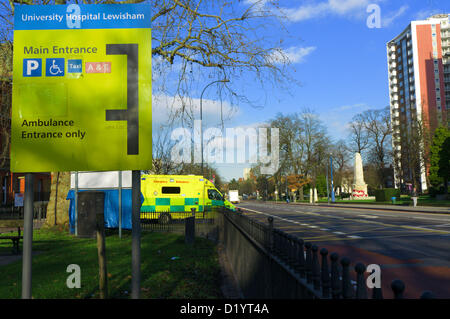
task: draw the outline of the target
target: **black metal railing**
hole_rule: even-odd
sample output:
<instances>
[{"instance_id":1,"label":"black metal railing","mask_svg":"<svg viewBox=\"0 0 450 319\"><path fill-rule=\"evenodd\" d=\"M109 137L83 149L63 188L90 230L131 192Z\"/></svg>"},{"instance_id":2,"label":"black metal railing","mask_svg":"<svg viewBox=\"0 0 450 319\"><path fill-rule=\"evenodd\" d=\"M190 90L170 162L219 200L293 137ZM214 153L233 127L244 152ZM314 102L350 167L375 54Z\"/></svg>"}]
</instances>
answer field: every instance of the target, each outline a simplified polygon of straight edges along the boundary
<instances>
[{"instance_id":1,"label":"black metal railing","mask_svg":"<svg viewBox=\"0 0 450 319\"><path fill-rule=\"evenodd\" d=\"M227 241L229 246L234 246L232 240L242 240L237 238L244 237L256 247L258 252L271 260L270 264L279 263L275 272L273 266L265 267L275 274L265 274L279 277L266 279L267 284L278 285L283 281L288 282L285 278L287 273L291 281L295 281L297 285L290 285L292 289L298 290L300 285L302 293L287 294L300 298L341 299L369 299L368 289L365 278L366 266L362 263L357 263L352 271L350 266L352 261L345 256L341 258L336 252L330 254L325 247L319 250L318 246L275 228L272 217L268 217L268 224L263 224L239 212L233 212L222 210L224 228L234 227L240 232L239 237L234 231L232 239ZM230 260L243 260L252 254L242 249L245 245L240 243L241 249L233 249L233 247L224 247L228 251ZM391 284L394 299L402 299L405 288L405 284L400 280L394 280ZM375 299L383 299L382 288L374 287L370 298ZM422 292L421 299L431 299L435 297L430 291ZM278 296L271 294L262 297L276 298ZM274 287L267 289L273 292L278 290ZM247 264L254 264L258 263L247 260ZM251 293L254 298L262 295L255 294ZM283 270L284 274L280 275L279 269ZM258 257L259 263L264 258ZM254 280L262 280L255 277ZM243 270L234 269L238 272ZM351 280L356 277L356 281Z\"/></svg>"},{"instance_id":2,"label":"black metal railing","mask_svg":"<svg viewBox=\"0 0 450 319\"><path fill-rule=\"evenodd\" d=\"M9 206L11 207L0 207L0 220L20 220L24 218L24 213L23 206L21 207ZM33 204L33 219L42 220L46 219L48 201L35 201Z\"/></svg>"},{"instance_id":3,"label":"black metal railing","mask_svg":"<svg viewBox=\"0 0 450 319\"><path fill-rule=\"evenodd\" d=\"M195 217L195 226L196 234L200 236L210 236L216 226L216 221L217 211L197 212L194 210L190 212L172 212L168 211L160 212L140 212L141 229L145 231L166 232L184 233L185 227L186 219L190 217Z\"/></svg>"}]
</instances>

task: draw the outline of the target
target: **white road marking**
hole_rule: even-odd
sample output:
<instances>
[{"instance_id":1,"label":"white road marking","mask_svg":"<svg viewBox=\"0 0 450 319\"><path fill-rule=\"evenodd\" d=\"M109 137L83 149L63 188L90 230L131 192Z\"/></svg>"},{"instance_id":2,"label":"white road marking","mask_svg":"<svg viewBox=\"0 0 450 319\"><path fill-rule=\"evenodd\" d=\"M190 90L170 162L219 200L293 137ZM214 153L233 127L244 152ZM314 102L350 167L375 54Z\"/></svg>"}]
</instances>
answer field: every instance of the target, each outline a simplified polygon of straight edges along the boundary
<instances>
[{"instance_id":1,"label":"white road marking","mask_svg":"<svg viewBox=\"0 0 450 319\"><path fill-rule=\"evenodd\" d=\"M345 233L341 232L333 232L334 234L341 235L345 235Z\"/></svg>"},{"instance_id":2,"label":"white road marking","mask_svg":"<svg viewBox=\"0 0 450 319\"><path fill-rule=\"evenodd\" d=\"M404 227L408 227L416 229L423 230L438 232L443 232L448 233L445 231L443 231L435 229L425 227L417 226L403 225ZM439 225L434 226L436 227Z\"/></svg>"},{"instance_id":3,"label":"white road marking","mask_svg":"<svg viewBox=\"0 0 450 319\"><path fill-rule=\"evenodd\" d=\"M347 236L348 238L361 239L362 237L354 235L350 235L352 236Z\"/></svg>"},{"instance_id":4,"label":"white road marking","mask_svg":"<svg viewBox=\"0 0 450 319\"><path fill-rule=\"evenodd\" d=\"M337 216L325 215L321 215L322 217L333 218L341 219L345 219L345 217Z\"/></svg>"},{"instance_id":5,"label":"white road marking","mask_svg":"<svg viewBox=\"0 0 450 319\"><path fill-rule=\"evenodd\" d=\"M409 218L416 219L422 219L426 220L439 221L444 221L444 222L448 220L448 218L446 219L441 219L426 217L411 217Z\"/></svg>"},{"instance_id":6,"label":"white road marking","mask_svg":"<svg viewBox=\"0 0 450 319\"><path fill-rule=\"evenodd\" d=\"M346 220L354 222L360 222L381 225L387 227L396 227L413 229L425 231L431 231L435 233L439 233L441 235L446 234L450 234L450 232L442 230L423 227L412 226L408 225L393 225L380 222L364 220L362 219L356 219L345 217L337 217L337 218ZM280 217L278 216L247 208L244 207L244 209L260 214L272 217L286 222L298 224L298 222ZM310 215L316 215L322 217L333 217L331 216L323 215L315 213L304 213ZM338 232L334 232L334 234L345 235L344 233ZM299 225L310 227L308 224L301 224ZM315 227L310 228L317 228L317 226L313 226ZM360 236L356 238L361 238ZM368 216L370 215L365 215Z\"/></svg>"},{"instance_id":7,"label":"white road marking","mask_svg":"<svg viewBox=\"0 0 450 319\"><path fill-rule=\"evenodd\" d=\"M370 218L374 219L379 218L379 216L373 215L358 215L358 216L366 218Z\"/></svg>"}]
</instances>

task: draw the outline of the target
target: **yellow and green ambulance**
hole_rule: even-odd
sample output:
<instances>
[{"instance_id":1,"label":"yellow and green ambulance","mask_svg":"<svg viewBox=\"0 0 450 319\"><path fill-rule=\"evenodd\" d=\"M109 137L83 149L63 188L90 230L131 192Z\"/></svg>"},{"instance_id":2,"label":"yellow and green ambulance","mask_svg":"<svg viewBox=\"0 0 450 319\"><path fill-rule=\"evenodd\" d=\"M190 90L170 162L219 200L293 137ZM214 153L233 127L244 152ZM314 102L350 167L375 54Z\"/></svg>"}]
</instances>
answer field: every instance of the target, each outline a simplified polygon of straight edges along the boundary
<instances>
[{"instance_id":1,"label":"yellow and green ambulance","mask_svg":"<svg viewBox=\"0 0 450 319\"><path fill-rule=\"evenodd\" d=\"M192 208L197 212L207 212L217 207L225 207L236 212L236 207L228 201L224 199L224 197L216 188L213 183L201 176L195 175L141 175L141 191L144 198L141 208L141 219L159 218L159 214L155 215L146 213L168 213L171 219L182 218L180 215L170 213L191 212Z\"/></svg>"}]
</instances>

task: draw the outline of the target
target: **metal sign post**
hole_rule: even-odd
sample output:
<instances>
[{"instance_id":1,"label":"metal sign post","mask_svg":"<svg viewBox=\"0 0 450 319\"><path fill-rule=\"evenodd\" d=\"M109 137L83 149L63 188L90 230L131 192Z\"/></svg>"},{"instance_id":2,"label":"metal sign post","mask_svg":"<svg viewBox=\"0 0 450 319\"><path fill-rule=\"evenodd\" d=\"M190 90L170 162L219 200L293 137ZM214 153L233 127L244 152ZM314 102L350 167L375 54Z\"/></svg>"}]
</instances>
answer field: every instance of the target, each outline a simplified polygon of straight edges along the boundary
<instances>
[{"instance_id":1,"label":"metal sign post","mask_svg":"<svg viewBox=\"0 0 450 319\"><path fill-rule=\"evenodd\" d=\"M118 171L118 205L119 219L118 223L119 231L119 238L122 238L122 171Z\"/></svg>"},{"instance_id":2,"label":"metal sign post","mask_svg":"<svg viewBox=\"0 0 450 319\"><path fill-rule=\"evenodd\" d=\"M333 180L333 168L332 157L330 154L330 168L331 174L330 172L331 180L331 199L332 203L335 203L335 196Z\"/></svg>"},{"instance_id":3,"label":"metal sign post","mask_svg":"<svg viewBox=\"0 0 450 319\"><path fill-rule=\"evenodd\" d=\"M140 223L140 214L141 200L140 196L141 194L140 190L141 178L139 170L133 170L132 173L132 288L131 295L132 299L139 299L140 295L140 265L141 261L140 254L140 238L141 234Z\"/></svg>"},{"instance_id":4,"label":"metal sign post","mask_svg":"<svg viewBox=\"0 0 450 319\"><path fill-rule=\"evenodd\" d=\"M33 213L34 191L34 175L31 173L27 173L25 176L25 189L24 212L24 221L23 244L22 267L22 299L31 299L32 295L32 248L33 226Z\"/></svg>"},{"instance_id":5,"label":"metal sign post","mask_svg":"<svg viewBox=\"0 0 450 319\"><path fill-rule=\"evenodd\" d=\"M75 236L78 236L78 197L78 171L76 171L75 174L75 187L74 204L75 216L74 220L75 230Z\"/></svg>"}]
</instances>

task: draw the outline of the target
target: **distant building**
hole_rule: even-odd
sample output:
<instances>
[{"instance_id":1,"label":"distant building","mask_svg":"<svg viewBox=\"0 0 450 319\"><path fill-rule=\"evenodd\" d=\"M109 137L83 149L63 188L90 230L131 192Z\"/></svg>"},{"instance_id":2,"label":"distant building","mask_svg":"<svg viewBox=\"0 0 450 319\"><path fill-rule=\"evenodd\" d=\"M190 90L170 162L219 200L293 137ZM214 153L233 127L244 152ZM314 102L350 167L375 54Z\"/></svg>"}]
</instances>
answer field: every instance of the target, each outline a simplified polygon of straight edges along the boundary
<instances>
[{"instance_id":1,"label":"distant building","mask_svg":"<svg viewBox=\"0 0 450 319\"><path fill-rule=\"evenodd\" d=\"M450 29L449 14L439 14L422 21L412 21L405 30L387 44L391 122L393 131L392 142L395 162L398 163L395 168L395 186L404 185L413 174L405 156L403 150L409 147L406 136L414 136L408 133L413 132L420 122L432 134L439 125L450 126L450 113L446 111L450 104ZM428 163L424 163L422 156L421 163L414 168L418 170L416 175L420 177L420 183L423 191L427 189L426 178L426 168ZM429 152L422 147L421 152Z\"/></svg>"},{"instance_id":2,"label":"distant building","mask_svg":"<svg viewBox=\"0 0 450 319\"><path fill-rule=\"evenodd\" d=\"M243 171L243 180L246 180L250 178L251 168L244 168Z\"/></svg>"}]
</instances>

